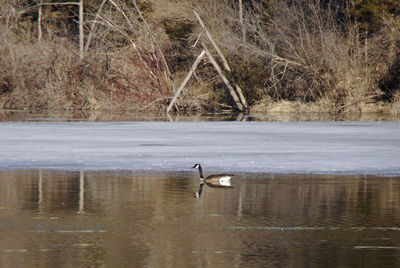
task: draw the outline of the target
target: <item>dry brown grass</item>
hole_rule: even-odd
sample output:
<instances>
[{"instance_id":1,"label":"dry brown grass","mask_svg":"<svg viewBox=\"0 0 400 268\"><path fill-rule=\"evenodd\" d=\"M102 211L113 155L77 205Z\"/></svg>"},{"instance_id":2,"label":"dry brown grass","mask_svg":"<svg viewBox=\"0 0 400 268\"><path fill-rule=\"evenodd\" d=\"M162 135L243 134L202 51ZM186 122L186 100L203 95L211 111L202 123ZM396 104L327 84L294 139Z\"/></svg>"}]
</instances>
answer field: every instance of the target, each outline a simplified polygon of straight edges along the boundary
<instances>
[{"instance_id":1,"label":"dry brown grass","mask_svg":"<svg viewBox=\"0 0 400 268\"><path fill-rule=\"evenodd\" d=\"M167 76L160 60L160 56L154 48L154 44L148 41L148 33L139 27L135 27L128 22L137 20L137 14L132 13L128 19L117 12L111 12L107 10L103 13L109 17L101 17L100 26L96 28L97 34L88 53L80 60L76 42L62 37L53 37L39 41L35 38L14 30L17 26L18 16L13 19L0 18L9 22L1 24L0 47L0 108L33 109L95 110L128 110L155 109L165 106L168 102L171 90ZM120 41L113 45L111 41L126 37L128 45L120 48Z\"/></svg>"},{"instance_id":2,"label":"dry brown grass","mask_svg":"<svg viewBox=\"0 0 400 268\"><path fill-rule=\"evenodd\" d=\"M390 112L397 115L400 115L400 91L398 91L394 96L392 104L390 108Z\"/></svg>"},{"instance_id":3,"label":"dry brown grass","mask_svg":"<svg viewBox=\"0 0 400 268\"><path fill-rule=\"evenodd\" d=\"M398 49L397 44L400 40L398 28L394 18L387 18L380 32L369 34L359 32L357 26L349 22L337 21L334 9L329 10L320 8L319 1L270 1L276 5L267 10L260 6L246 11L245 24L247 35L246 41L241 40L241 29L239 23L237 7L229 1L221 0L197 4L210 31L229 58L234 70L233 79L237 81L244 90L250 104L254 105L253 110L259 110L263 107L274 107L273 109L321 111L328 111L332 113L345 112L368 112L373 109L382 112L381 103L375 104L384 93L379 87L379 83L395 60Z\"/></svg>"},{"instance_id":4,"label":"dry brown grass","mask_svg":"<svg viewBox=\"0 0 400 268\"><path fill-rule=\"evenodd\" d=\"M197 10L233 68L233 72L228 78L241 86L253 111L270 111L325 112L336 113L377 111L399 113L400 96L396 93L385 102L379 102L384 93L381 89L380 82L396 59L400 37L400 32L394 18L385 18L382 28L373 34L360 33L356 25L347 22L335 20L334 10L321 9L317 0L271 1L268 9L252 1L253 7L245 10L246 41L242 40L242 29L239 23L237 2L226 0L192 1L174 0L148 0L139 2L145 8L145 15L155 39L150 34L144 23L130 3L122 1L107 2L96 25L91 45L83 60L79 59L76 41L45 32L42 42L37 42L34 23L21 20L21 11L14 1L7 1L0 8L0 107L13 108L56 109L77 110L81 109L112 110L165 109L173 93L172 83L161 57L162 51L167 59L176 88L182 80L201 48L192 46L202 31L193 15L193 9ZM177 107L181 110L215 111L233 108L233 103L220 79L211 66L205 63L200 65L194 77L183 92ZM86 17L86 35L97 8L93 5ZM201 40L208 45L206 37Z\"/></svg>"},{"instance_id":5,"label":"dry brown grass","mask_svg":"<svg viewBox=\"0 0 400 268\"><path fill-rule=\"evenodd\" d=\"M136 110L142 108L156 100L160 100L159 104L164 104L169 101L163 98L171 94L164 80L158 75L146 72L141 59L137 56L137 52L132 48L127 48L108 54L89 54L84 61L80 60L74 47L68 43L60 43L43 41L39 44L25 43L12 44L8 43L2 43L1 50L2 67L0 67L3 80L2 93L0 99L0 107L7 108L58 109L83 109ZM153 64L150 56L146 59L149 66Z\"/></svg>"}]
</instances>

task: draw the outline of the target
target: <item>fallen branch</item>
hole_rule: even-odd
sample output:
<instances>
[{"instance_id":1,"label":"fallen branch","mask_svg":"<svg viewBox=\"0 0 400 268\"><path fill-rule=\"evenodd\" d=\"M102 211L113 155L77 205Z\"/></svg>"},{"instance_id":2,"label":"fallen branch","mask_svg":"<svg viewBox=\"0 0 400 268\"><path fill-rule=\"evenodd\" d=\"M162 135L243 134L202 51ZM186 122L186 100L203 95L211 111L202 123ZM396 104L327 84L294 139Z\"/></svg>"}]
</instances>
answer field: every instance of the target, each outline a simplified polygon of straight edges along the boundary
<instances>
[{"instance_id":1,"label":"fallen branch","mask_svg":"<svg viewBox=\"0 0 400 268\"><path fill-rule=\"evenodd\" d=\"M241 102L233 87L231 85L228 80L223 73L221 68L220 68L218 64L212 56L204 44L203 43L203 48L211 63L214 67L220 76L227 87L239 111L244 111L244 107Z\"/></svg>"},{"instance_id":2,"label":"fallen branch","mask_svg":"<svg viewBox=\"0 0 400 268\"><path fill-rule=\"evenodd\" d=\"M248 107L248 105L245 97L244 96L242 91L240 87L239 87L236 83L235 88L237 92L241 102L245 109L249 108Z\"/></svg>"},{"instance_id":3,"label":"fallen branch","mask_svg":"<svg viewBox=\"0 0 400 268\"><path fill-rule=\"evenodd\" d=\"M171 97L161 97L163 98L159 98L142 107L138 108L138 110L144 110L151 106L152 105L160 101L166 100L167 99L171 99Z\"/></svg>"},{"instance_id":4,"label":"fallen branch","mask_svg":"<svg viewBox=\"0 0 400 268\"><path fill-rule=\"evenodd\" d=\"M193 11L203 30L206 34L212 45L219 55L223 63L225 69L229 71L231 71L231 69L227 61L219 48L213 39L211 35L208 31L205 25L196 11Z\"/></svg>"},{"instance_id":5,"label":"fallen branch","mask_svg":"<svg viewBox=\"0 0 400 268\"><path fill-rule=\"evenodd\" d=\"M185 86L194 72L200 62L204 56L206 52L203 50L196 59L192 65L187 75L184 80L181 84L179 88L177 90L175 94L166 111L167 113L168 114L174 105L178 97Z\"/></svg>"},{"instance_id":6,"label":"fallen branch","mask_svg":"<svg viewBox=\"0 0 400 268\"><path fill-rule=\"evenodd\" d=\"M349 103L343 105L335 109L335 113L339 113L343 111L346 107L351 106L362 101L367 101L376 98L385 94L386 93L380 92L376 93L376 94L364 97L365 98L358 99Z\"/></svg>"}]
</instances>

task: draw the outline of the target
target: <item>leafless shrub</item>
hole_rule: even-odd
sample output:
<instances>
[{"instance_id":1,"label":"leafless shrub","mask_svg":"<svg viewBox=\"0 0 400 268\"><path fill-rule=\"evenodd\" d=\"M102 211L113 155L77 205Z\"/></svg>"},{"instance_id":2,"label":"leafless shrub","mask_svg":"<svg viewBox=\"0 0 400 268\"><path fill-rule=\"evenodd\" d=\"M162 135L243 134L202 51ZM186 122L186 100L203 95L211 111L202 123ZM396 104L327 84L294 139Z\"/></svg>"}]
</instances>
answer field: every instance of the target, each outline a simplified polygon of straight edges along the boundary
<instances>
[{"instance_id":1,"label":"leafless shrub","mask_svg":"<svg viewBox=\"0 0 400 268\"><path fill-rule=\"evenodd\" d=\"M107 1L100 16L87 17L86 25L93 25L97 27L89 27L94 36L83 60L79 59L79 54L75 40L71 40L61 37L54 37L37 42L34 37L20 39L20 34L8 29L18 29L18 9L13 18L4 17L4 12L0 17L1 24L0 61L0 107L15 108L58 109L79 110L83 109L136 110L145 107L155 107L166 104L171 93L170 78L168 74L168 68L162 60L162 51L157 50L156 40L150 36L149 29L145 27L139 13L121 1ZM10 2L8 8L16 9L19 7Z\"/></svg>"},{"instance_id":2,"label":"leafless shrub","mask_svg":"<svg viewBox=\"0 0 400 268\"><path fill-rule=\"evenodd\" d=\"M246 41L242 41L237 7L229 1L224 0L201 6L203 14L207 14L207 25L214 25L210 28L217 40L228 54L234 69L233 77L243 88L250 104L266 96L276 101L282 100L325 103L328 98L333 104L333 112L362 109L363 104L373 101L382 94L378 86L378 81L387 70L388 63L393 62L398 38L393 32L399 31L389 23L379 32L374 34L360 33L357 27L343 14L339 15L334 1L327 1L328 6L322 7L322 0L298 0L270 1L268 9L261 4L254 4L245 11L245 21ZM224 9L224 15L220 14ZM342 9L342 13L347 11Z\"/></svg>"},{"instance_id":3,"label":"leafless shrub","mask_svg":"<svg viewBox=\"0 0 400 268\"><path fill-rule=\"evenodd\" d=\"M224 0L201 1L197 0L185 1L181 0L137 1L107 0L100 9L98 4L103 1L94 1L94 6L85 6L85 35L90 37L84 59L80 60L76 38L69 38L72 33L61 35L46 33L57 26L45 27L51 22L44 19L44 33L42 42L37 42L35 21L20 18L36 8L37 2L5 0L0 6L0 107L55 109L136 109L166 105L172 95L173 79L178 80L187 70L201 48L192 46L201 34L202 30L193 16L193 8L199 12L209 31L227 57L233 71L228 78L239 84L250 104L292 101L296 103L315 103L331 111L357 111L383 94L380 90L384 75L398 58L399 29L390 17L384 18L381 30L373 33L360 32L358 27L346 17L346 6L337 7L335 3L347 1L293 0L245 1L244 24L240 23L238 1ZM182 93L186 102L180 102L181 107L199 109L209 106L222 109L232 104L217 74L206 64L201 64L196 71L195 79L187 85L192 88ZM386 91L387 102L398 100L397 92ZM144 14L139 13L136 4L146 8ZM148 17L152 23L145 23Z\"/></svg>"}]
</instances>

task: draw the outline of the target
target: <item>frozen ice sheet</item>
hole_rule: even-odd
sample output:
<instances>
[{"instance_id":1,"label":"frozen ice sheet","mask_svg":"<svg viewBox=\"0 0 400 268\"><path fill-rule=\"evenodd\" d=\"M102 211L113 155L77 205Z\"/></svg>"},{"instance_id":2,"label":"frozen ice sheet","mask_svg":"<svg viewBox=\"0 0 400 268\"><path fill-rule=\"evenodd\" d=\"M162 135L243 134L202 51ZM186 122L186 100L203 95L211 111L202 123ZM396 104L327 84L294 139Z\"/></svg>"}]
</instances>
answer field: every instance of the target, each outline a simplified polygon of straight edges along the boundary
<instances>
[{"instance_id":1,"label":"frozen ice sheet","mask_svg":"<svg viewBox=\"0 0 400 268\"><path fill-rule=\"evenodd\" d=\"M208 171L287 173L327 173L400 175L400 122L209 122L47 122L43 123L33 122L2 122L0 126L0 169L56 169L79 170L141 170L178 171L189 170L194 163L200 163Z\"/></svg>"}]
</instances>

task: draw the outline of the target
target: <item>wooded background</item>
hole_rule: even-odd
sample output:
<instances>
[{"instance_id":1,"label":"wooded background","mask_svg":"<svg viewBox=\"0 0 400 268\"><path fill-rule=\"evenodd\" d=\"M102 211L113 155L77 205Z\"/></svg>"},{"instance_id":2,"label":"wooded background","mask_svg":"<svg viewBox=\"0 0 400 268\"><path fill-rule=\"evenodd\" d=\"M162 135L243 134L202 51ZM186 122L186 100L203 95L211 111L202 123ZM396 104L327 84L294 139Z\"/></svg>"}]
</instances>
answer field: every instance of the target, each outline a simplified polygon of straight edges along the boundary
<instances>
[{"instance_id":1,"label":"wooded background","mask_svg":"<svg viewBox=\"0 0 400 268\"><path fill-rule=\"evenodd\" d=\"M193 11L197 12L202 19L207 30L228 62L231 71L223 70L223 74L232 84L241 87L251 111L269 111L283 103L281 110L312 111L337 113L381 111L400 113L400 59L399 55L400 25L400 1L394 0L201 0L182 1L178 0L85 0L81 1L31 0L2 0L0 7L0 108L133 110L166 109L196 58L203 49L202 45L213 47ZM179 111L218 111L238 108L221 76L209 61L201 61L172 108ZM212 49L210 53L220 66L224 66L216 50Z\"/></svg>"}]
</instances>

